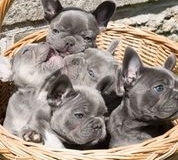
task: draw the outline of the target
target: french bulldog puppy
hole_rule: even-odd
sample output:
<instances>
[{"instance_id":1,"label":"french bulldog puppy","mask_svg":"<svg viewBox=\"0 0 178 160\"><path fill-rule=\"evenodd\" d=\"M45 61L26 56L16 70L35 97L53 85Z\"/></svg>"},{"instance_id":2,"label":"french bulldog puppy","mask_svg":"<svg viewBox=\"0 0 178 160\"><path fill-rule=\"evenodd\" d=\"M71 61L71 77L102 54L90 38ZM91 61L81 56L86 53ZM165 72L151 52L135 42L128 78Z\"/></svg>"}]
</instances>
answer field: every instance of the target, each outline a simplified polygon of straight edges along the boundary
<instances>
[{"instance_id":1,"label":"french bulldog puppy","mask_svg":"<svg viewBox=\"0 0 178 160\"><path fill-rule=\"evenodd\" d=\"M62 74L55 78L51 77L47 82L46 80L40 91L37 91L33 89L31 91L27 90L22 92L18 91L12 97L9 102L3 126L11 133L20 137L27 141L29 141L37 143L41 143L49 147L62 148L65 146L62 144L68 144L67 146L74 144L85 147L92 146L98 143L104 139L106 135L106 129L104 119L104 115L107 111L104 101L99 91L103 91L107 84L110 80L109 76L104 78L100 83L98 83L97 90L86 86L73 86L70 80L66 75Z\"/></svg>"},{"instance_id":2,"label":"french bulldog puppy","mask_svg":"<svg viewBox=\"0 0 178 160\"><path fill-rule=\"evenodd\" d=\"M170 55L165 62L164 67L149 67L144 65L139 57L133 48L127 47L125 53L123 61L121 75L121 79L125 92L123 99L121 103L111 114L110 119L108 123L108 130L111 136L110 145L111 149L113 147L122 146L139 143L150 138L163 134L166 128L163 128L166 126L171 127L172 123L170 122L178 118L178 80L176 75L171 71L174 67L176 63L175 55Z\"/></svg>"},{"instance_id":3,"label":"french bulldog puppy","mask_svg":"<svg viewBox=\"0 0 178 160\"><path fill-rule=\"evenodd\" d=\"M120 71L121 65L112 55L118 45L119 41L115 39L111 43L108 47L107 50L103 50L96 48L89 48L84 51L84 52L76 54L66 56L64 59L64 67L53 74L53 76L57 76L57 75L62 73L68 75L73 85L85 85L90 87L95 88L99 81L101 81L105 76L109 76L113 77L112 80L113 80L106 90L102 92L103 97L105 98L106 104L109 113L120 104L119 103L118 98L122 95L121 89L117 87L118 77L118 75Z\"/></svg>"},{"instance_id":4,"label":"french bulldog puppy","mask_svg":"<svg viewBox=\"0 0 178 160\"><path fill-rule=\"evenodd\" d=\"M93 11L89 12L77 7L69 7L63 8L61 4L58 0L42 0L42 2L44 10L44 16L47 21L48 21L49 25L49 32L46 38L46 41L52 45L60 54L60 56L65 57L66 55L78 53L84 51L86 48L91 47L96 47L95 41L96 37L100 32L101 28L103 28L107 26L107 24L114 13L116 8L116 7L115 3L110 1L106 1L102 3Z\"/></svg>"},{"instance_id":5,"label":"french bulldog puppy","mask_svg":"<svg viewBox=\"0 0 178 160\"><path fill-rule=\"evenodd\" d=\"M22 47L12 58L13 59L4 59L4 57L0 57L0 65L2 65L5 67L1 68L0 67L0 71L4 72L4 68L9 71L3 74L1 74L1 80L4 81L14 81L15 85L20 89L21 88L32 88L30 87L39 88L43 83L45 78L53 72L60 68L62 68L64 64L63 63L63 59L58 54L56 50L47 43L35 43L33 44L29 44ZM7 61L9 63L4 63Z\"/></svg>"},{"instance_id":6,"label":"french bulldog puppy","mask_svg":"<svg viewBox=\"0 0 178 160\"><path fill-rule=\"evenodd\" d=\"M68 75L74 85L75 84L86 85L95 88L98 82L105 77L109 75L115 78L117 82L117 78L118 70L121 66L118 62L112 55L118 45L118 40L115 40L111 42L112 43L108 46L107 50L101 50L97 48L89 48L87 49L82 53L66 56L64 59L64 67L63 72ZM113 88L116 88L117 84L114 84Z\"/></svg>"}]
</instances>

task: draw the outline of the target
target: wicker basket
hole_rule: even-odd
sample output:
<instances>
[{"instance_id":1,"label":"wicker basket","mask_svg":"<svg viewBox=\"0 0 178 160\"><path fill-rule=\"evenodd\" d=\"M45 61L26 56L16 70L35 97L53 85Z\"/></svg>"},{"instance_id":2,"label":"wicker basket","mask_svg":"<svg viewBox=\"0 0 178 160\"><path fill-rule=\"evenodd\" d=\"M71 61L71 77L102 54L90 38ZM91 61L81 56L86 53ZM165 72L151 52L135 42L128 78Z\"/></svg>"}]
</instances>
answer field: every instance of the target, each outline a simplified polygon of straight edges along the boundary
<instances>
[{"instance_id":1,"label":"wicker basket","mask_svg":"<svg viewBox=\"0 0 178 160\"><path fill-rule=\"evenodd\" d=\"M165 160L163 159L177 160L178 158L177 151L178 153L178 121L174 121L174 127L165 134L155 138L151 139L139 144L116 148L103 150L86 150L82 151L78 150L62 149L56 150L48 148L38 144L26 142L19 138L10 134L0 125L0 159L25 160L116 160L114 159L123 160ZM125 48L129 45L133 47L138 52L142 59L145 64L149 66L155 66L162 65L167 56L171 53L175 53L178 58L178 44L164 37L148 31L135 28L128 26L123 26L116 23L110 23L105 31L100 34L97 39L97 44L99 48L103 49L107 48L108 44L115 38L120 40L119 45L115 53L115 57L117 58L119 62L122 60ZM22 46L29 43L42 41L45 37L47 33L47 29L36 32L30 35L19 41L9 48L4 54L6 56L11 56ZM178 61L173 72L178 73ZM4 90L9 90L9 86L4 84ZM5 95L1 100L8 99ZM1 110L4 109L5 105L1 105ZM0 97L1 99L1 92Z\"/></svg>"}]
</instances>

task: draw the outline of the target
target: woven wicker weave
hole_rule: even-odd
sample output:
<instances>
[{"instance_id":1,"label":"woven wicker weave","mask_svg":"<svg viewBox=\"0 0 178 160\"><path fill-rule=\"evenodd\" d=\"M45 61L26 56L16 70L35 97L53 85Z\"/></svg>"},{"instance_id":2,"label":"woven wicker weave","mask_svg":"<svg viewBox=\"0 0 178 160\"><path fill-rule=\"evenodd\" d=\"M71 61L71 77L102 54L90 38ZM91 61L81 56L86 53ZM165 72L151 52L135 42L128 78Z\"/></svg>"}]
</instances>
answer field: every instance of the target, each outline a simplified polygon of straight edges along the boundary
<instances>
[{"instance_id":1,"label":"woven wicker weave","mask_svg":"<svg viewBox=\"0 0 178 160\"><path fill-rule=\"evenodd\" d=\"M10 134L0 125L0 159L25 160L110 160L114 159L127 160L158 160L171 159L177 160L178 158L176 153L178 152L178 122L174 120L175 127L174 127L162 136L157 137L136 145L132 145L124 147L120 147L112 149L102 150L87 150L83 151L75 150L63 149L57 150L53 150L37 144L26 142L19 138ZM123 26L116 23L110 23L105 31L100 34L97 39L97 43L98 47L102 49L106 49L109 43L115 38L120 40L119 45L115 53L115 57L121 62L126 46L130 45L137 51L146 65L151 66L157 66L162 64L166 58L170 53L175 53L178 58L178 44L164 37L148 31L135 28L128 26ZM45 30L41 30L31 34L13 45L3 54L6 56L11 56L22 46L29 43L42 41L45 37L47 33L47 29ZM0 94L0 101L7 101L8 96L1 97L1 92ZM8 85L3 84L1 88L5 87L5 90L11 90ZM178 61L173 72L178 73ZM1 105L1 109L5 110L4 105L5 104Z\"/></svg>"}]
</instances>

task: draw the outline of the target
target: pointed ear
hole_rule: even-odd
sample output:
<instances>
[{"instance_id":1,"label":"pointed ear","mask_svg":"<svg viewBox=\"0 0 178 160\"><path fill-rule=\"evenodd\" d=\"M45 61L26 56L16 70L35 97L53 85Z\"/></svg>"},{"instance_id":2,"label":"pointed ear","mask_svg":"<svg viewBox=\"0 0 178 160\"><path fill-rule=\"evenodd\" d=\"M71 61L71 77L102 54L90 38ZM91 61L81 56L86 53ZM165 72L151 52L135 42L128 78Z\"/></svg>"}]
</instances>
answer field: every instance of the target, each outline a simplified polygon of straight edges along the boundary
<instances>
[{"instance_id":1,"label":"pointed ear","mask_svg":"<svg viewBox=\"0 0 178 160\"><path fill-rule=\"evenodd\" d=\"M119 43L120 42L116 39L113 39L109 46L108 45L107 51L112 55L114 55L114 53Z\"/></svg>"},{"instance_id":2,"label":"pointed ear","mask_svg":"<svg viewBox=\"0 0 178 160\"><path fill-rule=\"evenodd\" d=\"M62 74L63 75L59 75L57 78L53 79L51 83L49 84L47 94L47 98L48 104L52 107L56 107L60 105L62 97L64 94L68 93L68 96L72 95L74 92L74 90L72 84L70 80L66 75Z\"/></svg>"},{"instance_id":3,"label":"pointed ear","mask_svg":"<svg viewBox=\"0 0 178 160\"><path fill-rule=\"evenodd\" d=\"M124 81L124 83L130 86L138 77L139 76L141 71L143 67L142 61L141 60L135 50L130 47L127 47L125 51L125 53L122 65L122 77Z\"/></svg>"},{"instance_id":4,"label":"pointed ear","mask_svg":"<svg viewBox=\"0 0 178 160\"><path fill-rule=\"evenodd\" d=\"M104 1L106 2L101 3L92 13L96 19L99 26L102 27L106 27L110 19L114 13L116 8L116 4L114 2L108 1Z\"/></svg>"},{"instance_id":5,"label":"pointed ear","mask_svg":"<svg viewBox=\"0 0 178 160\"><path fill-rule=\"evenodd\" d=\"M58 1L60 0L41 0L42 2L43 7L44 11L44 18L49 22L57 15L61 12L63 8L60 2Z\"/></svg>"},{"instance_id":6,"label":"pointed ear","mask_svg":"<svg viewBox=\"0 0 178 160\"><path fill-rule=\"evenodd\" d=\"M112 91L113 91L114 77L112 76L107 76L105 77L99 81L96 87L97 91L98 90L103 94L108 94Z\"/></svg>"},{"instance_id":7,"label":"pointed ear","mask_svg":"<svg viewBox=\"0 0 178 160\"><path fill-rule=\"evenodd\" d=\"M176 55L174 54L170 54L172 55L169 55L164 64L163 67L169 70L173 70L174 66L175 68L176 62Z\"/></svg>"},{"instance_id":8,"label":"pointed ear","mask_svg":"<svg viewBox=\"0 0 178 160\"><path fill-rule=\"evenodd\" d=\"M0 80L4 82L9 81L13 81L13 73L11 69L12 67L11 63L11 59L3 56L1 54L0 56Z\"/></svg>"}]
</instances>

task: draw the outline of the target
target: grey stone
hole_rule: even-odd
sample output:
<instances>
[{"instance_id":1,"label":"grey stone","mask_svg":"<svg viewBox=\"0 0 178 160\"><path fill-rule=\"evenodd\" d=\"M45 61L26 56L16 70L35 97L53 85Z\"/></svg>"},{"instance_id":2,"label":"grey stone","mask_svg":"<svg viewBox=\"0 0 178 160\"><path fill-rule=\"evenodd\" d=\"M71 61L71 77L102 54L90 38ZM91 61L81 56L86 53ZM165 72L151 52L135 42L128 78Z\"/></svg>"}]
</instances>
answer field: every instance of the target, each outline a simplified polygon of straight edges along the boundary
<instances>
[{"instance_id":1,"label":"grey stone","mask_svg":"<svg viewBox=\"0 0 178 160\"><path fill-rule=\"evenodd\" d=\"M162 25L162 29L164 32L168 32L173 33L175 31L176 27L176 25L178 22L175 22L177 21L173 18L172 18L168 20Z\"/></svg>"},{"instance_id":2,"label":"grey stone","mask_svg":"<svg viewBox=\"0 0 178 160\"><path fill-rule=\"evenodd\" d=\"M168 38L176 42L178 42L178 34L172 34L168 36Z\"/></svg>"},{"instance_id":3,"label":"grey stone","mask_svg":"<svg viewBox=\"0 0 178 160\"><path fill-rule=\"evenodd\" d=\"M3 24L6 25L11 25L15 23L17 23L29 21L33 21L42 20L43 18L43 10L41 2L41 0L29 0L31 1L23 0L15 0L14 2L8 11ZM83 0L61 0L60 2L64 7L71 6L79 7L88 10L93 10L102 2L106 0L87 0L89 1ZM141 3L149 1L150 0L112 0L118 5L116 6L121 6L133 4Z\"/></svg>"},{"instance_id":4,"label":"grey stone","mask_svg":"<svg viewBox=\"0 0 178 160\"><path fill-rule=\"evenodd\" d=\"M178 4L177 6L171 7L158 14L144 14L136 16L130 18L126 18L115 21L121 24L123 24L130 25L135 27L146 28L151 31L164 35L170 38L175 41L177 41L177 39L178 35L175 33L178 33Z\"/></svg>"},{"instance_id":5,"label":"grey stone","mask_svg":"<svg viewBox=\"0 0 178 160\"><path fill-rule=\"evenodd\" d=\"M34 21L42 19L43 15L43 9L40 0L32 0L28 1L24 0L15 0L12 5L9 9L4 20L4 25L11 25L16 23L30 21Z\"/></svg>"}]
</instances>

